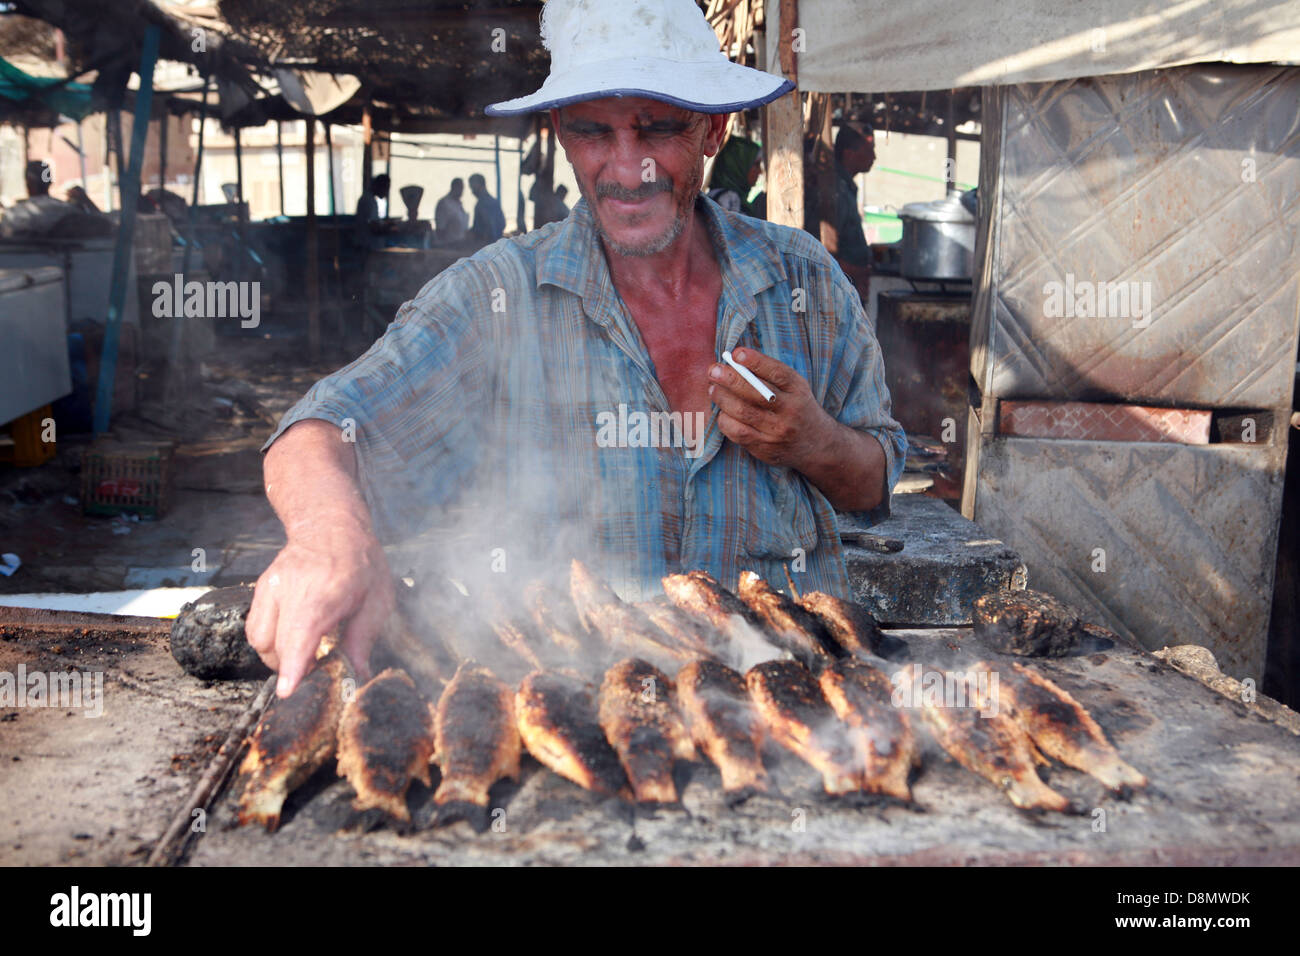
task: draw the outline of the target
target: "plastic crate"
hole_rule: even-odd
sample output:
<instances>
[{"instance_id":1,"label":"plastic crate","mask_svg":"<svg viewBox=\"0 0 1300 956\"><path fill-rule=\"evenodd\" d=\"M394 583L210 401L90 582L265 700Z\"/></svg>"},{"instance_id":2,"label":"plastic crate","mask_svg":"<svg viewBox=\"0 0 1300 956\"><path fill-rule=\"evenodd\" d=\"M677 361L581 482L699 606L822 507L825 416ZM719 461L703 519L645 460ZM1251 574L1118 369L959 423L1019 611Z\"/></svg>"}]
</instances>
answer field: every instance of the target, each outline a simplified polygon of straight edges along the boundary
<instances>
[{"instance_id":1,"label":"plastic crate","mask_svg":"<svg viewBox=\"0 0 1300 956\"><path fill-rule=\"evenodd\" d=\"M134 443L98 439L83 452L81 477L83 512L87 514L112 515L123 513L136 513L143 517L158 518L165 512L170 500L172 472L172 448L166 444Z\"/></svg>"}]
</instances>

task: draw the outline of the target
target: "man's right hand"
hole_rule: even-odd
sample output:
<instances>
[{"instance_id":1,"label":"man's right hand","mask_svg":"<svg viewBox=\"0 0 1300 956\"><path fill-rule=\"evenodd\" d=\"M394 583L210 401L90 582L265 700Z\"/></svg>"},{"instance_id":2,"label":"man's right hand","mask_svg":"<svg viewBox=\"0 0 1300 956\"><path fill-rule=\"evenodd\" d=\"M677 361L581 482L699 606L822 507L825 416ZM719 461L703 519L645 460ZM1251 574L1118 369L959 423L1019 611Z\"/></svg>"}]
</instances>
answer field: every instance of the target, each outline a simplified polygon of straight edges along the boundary
<instances>
[{"instance_id":1,"label":"man's right hand","mask_svg":"<svg viewBox=\"0 0 1300 956\"><path fill-rule=\"evenodd\" d=\"M329 517L317 514L311 528L289 536L289 541L258 580L246 625L247 639L268 667L278 672L277 695L287 697L312 667L321 638L336 627L343 626L340 645L361 680L368 679L369 653L394 607L395 589L387 560L379 543L368 529L348 515Z\"/></svg>"}]
</instances>

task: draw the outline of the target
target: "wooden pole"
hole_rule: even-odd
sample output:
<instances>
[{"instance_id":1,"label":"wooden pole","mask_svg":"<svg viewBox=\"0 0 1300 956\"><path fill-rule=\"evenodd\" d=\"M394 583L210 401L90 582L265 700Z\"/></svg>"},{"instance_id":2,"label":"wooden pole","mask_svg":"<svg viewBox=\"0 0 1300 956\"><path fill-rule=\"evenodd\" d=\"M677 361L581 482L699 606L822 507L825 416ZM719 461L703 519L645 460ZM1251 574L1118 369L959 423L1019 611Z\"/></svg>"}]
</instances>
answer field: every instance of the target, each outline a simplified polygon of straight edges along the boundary
<instances>
[{"instance_id":1,"label":"wooden pole","mask_svg":"<svg viewBox=\"0 0 1300 956\"><path fill-rule=\"evenodd\" d=\"M236 281L242 281L244 266L244 224L246 207L243 186L242 151L242 127L236 127L234 141L235 148L237 199L235 210L236 214L236 251L237 255L235 273Z\"/></svg>"},{"instance_id":2,"label":"wooden pole","mask_svg":"<svg viewBox=\"0 0 1300 956\"><path fill-rule=\"evenodd\" d=\"M186 322L175 316L172 325L167 367L164 382L164 409L169 420L180 421L183 404L177 397L183 393L187 371L183 362L184 336L186 329ZM205 72L204 77L202 105L191 196L182 262L182 275L188 277L193 254L197 242L196 235L197 209L202 199L201 183L208 101L211 84L211 75Z\"/></svg>"},{"instance_id":3,"label":"wooden pole","mask_svg":"<svg viewBox=\"0 0 1300 956\"><path fill-rule=\"evenodd\" d=\"M838 254L838 233L835 223L835 211L837 187L833 148L832 125L832 103L831 94L809 94L818 104L814 114L817 139L814 149L813 166L814 188L816 199L815 208L811 211L818 220L818 235L825 248L833 255Z\"/></svg>"},{"instance_id":4,"label":"wooden pole","mask_svg":"<svg viewBox=\"0 0 1300 956\"><path fill-rule=\"evenodd\" d=\"M363 145L363 151L362 186L364 191L370 188L373 172L373 121L371 104L367 102L363 107L362 125Z\"/></svg>"},{"instance_id":5,"label":"wooden pole","mask_svg":"<svg viewBox=\"0 0 1300 956\"><path fill-rule=\"evenodd\" d=\"M329 201L329 213L331 217L337 216L335 177L335 170L334 153L332 143L332 125L327 121L323 121L325 143L327 151L327 167L329 179L329 187L328 191Z\"/></svg>"},{"instance_id":6,"label":"wooden pole","mask_svg":"<svg viewBox=\"0 0 1300 956\"><path fill-rule=\"evenodd\" d=\"M93 428L95 435L102 435L108 428L111 416L120 331L127 294L127 289L146 140L152 101L152 83L160 45L161 29L152 23L145 31L139 71L140 87L136 97L132 137L132 151L125 179L121 184L123 205L115 246L108 309L94 405Z\"/></svg>"},{"instance_id":7,"label":"wooden pole","mask_svg":"<svg viewBox=\"0 0 1300 956\"><path fill-rule=\"evenodd\" d=\"M945 130L947 138L947 160L945 172L946 184L946 191L955 188L956 180L957 140L955 126L955 93L950 89L948 93L945 123Z\"/></svg>"},{"instance_id":8,"label":"wooden pole","mask_svg":"<svg viewBox=\"0 0 1300 956\"><path fill-rule=\"evenodd\" d=\"M494 159L496 192L496 196L498 203L503 203L500 158L500 136L494 134Z\"/></svg>"},{"instance_id":9,"label":"wooden pole","mask_svg":"<svg viewBox=\"0 0 1300 956\"><path fill-rule=\"evenodd\" d=\"M160 120L159 139L159 191L165 190L166 182L168 135L168 113L164 107Z\"/></svg>"},{"instance_id":10,"label":"wooden pole","mask_svg":"<svg viewBox=\"0 0 1300 956\"><path fill-rule=\"evenodd\" d=\"M803 198L804 186L803 155L803 119L800 94L797 88L793 91L766 106L765 111L769 140L766 144L768 188L767 212L769 221L802 229L804 222ZM781 73L797 84L797 65L792 45L793 31L797 26L797 0L780 0L777 28Z\"/></svg>"},{"instance_id":11,"label":"wooden pole","mask_svg":"<svg viewBox=\"0 0 1300 956\"><path fill-rule=\"evenodd\" d=\"M315 205L315 151L314 146L316 118L310 115L306 119L306 188L307 192L306 269L308 312L308 344L310 357L314 360L319 358L321 346L318 255L319 247L318 224Z\"/></svg>"},{"instance_id":12,"label":"wooden pole","mask_svg":"<svg viewBox=\"0 0 1300 956\"><path fill-rule=\"evenodd\" d=\"M283 128L283 121L276 120L276 127L277 138L276 143L278 174L279 207L281 216L286 215L286 211L284 187Z\"/></svg>"}]
</instances>

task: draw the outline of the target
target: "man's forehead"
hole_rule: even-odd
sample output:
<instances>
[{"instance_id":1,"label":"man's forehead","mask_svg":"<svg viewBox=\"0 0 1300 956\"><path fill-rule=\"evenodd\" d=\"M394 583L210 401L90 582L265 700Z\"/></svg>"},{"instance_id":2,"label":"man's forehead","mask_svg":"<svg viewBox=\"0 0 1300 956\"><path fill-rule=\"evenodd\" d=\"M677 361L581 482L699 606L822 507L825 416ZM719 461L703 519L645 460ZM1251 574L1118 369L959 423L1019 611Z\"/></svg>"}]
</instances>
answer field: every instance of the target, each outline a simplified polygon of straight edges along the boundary
<instances>
[{"instance_id":1,"label":"man's forehead","mask_svg":"<svg viewBox=\"0 0 1300 956\"><path fill-rule=\"evenodd\" d=\"M676 120L690 123L703 115L669 103L642 97L608 97L565 105L560 110L561 119L566 121L579 119L600 122L612 126L641 124L666 120Z\"/></svg>"}]
</instances>

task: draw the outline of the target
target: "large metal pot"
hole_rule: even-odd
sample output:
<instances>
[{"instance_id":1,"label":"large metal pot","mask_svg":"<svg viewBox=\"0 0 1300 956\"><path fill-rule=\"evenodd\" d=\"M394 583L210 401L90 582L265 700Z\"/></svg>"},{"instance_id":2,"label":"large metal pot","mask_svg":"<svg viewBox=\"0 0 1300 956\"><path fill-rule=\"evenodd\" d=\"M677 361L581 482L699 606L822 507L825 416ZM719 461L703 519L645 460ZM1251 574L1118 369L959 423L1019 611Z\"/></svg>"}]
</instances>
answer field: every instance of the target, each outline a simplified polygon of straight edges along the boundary
<instances>
[{"instance_id":1,"label":"large metal pot","mask_svg":"<svg viewBox=\"0 0 1300 956\"><path fill-rule=\"evenodd\" d=\"M975 218L960 198L961 192L953 189L946 198L931 202L906 204L900 212L903 228L901 247L901 272L904 277L913 279L948 280L968 279L972 277L975 240Z\"/></svg>"}]
</instances>

